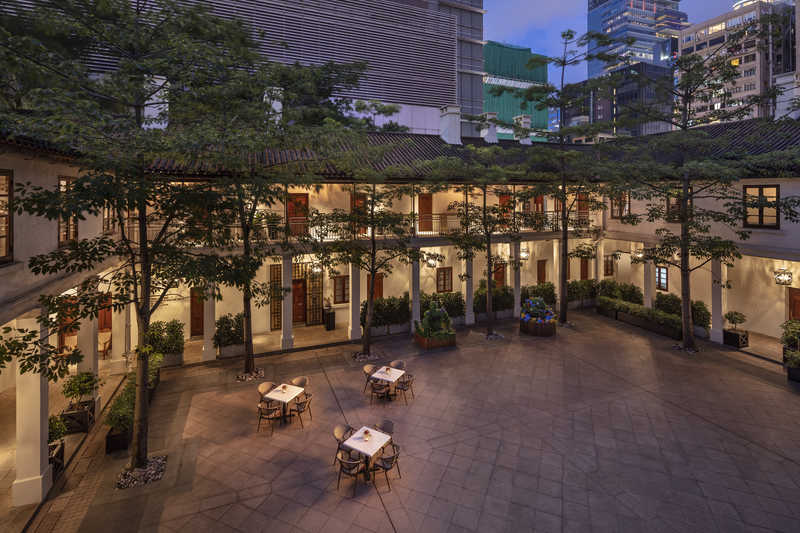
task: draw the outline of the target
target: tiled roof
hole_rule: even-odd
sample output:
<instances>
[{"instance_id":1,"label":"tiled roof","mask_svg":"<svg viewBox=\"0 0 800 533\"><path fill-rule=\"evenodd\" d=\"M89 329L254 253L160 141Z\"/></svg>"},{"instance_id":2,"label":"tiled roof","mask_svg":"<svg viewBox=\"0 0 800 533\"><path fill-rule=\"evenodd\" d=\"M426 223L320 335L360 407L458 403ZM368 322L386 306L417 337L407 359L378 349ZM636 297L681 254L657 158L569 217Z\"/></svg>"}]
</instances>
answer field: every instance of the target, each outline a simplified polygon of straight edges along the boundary
<instances>
[{"instance_id":1,"label":"tiled roof","mask_svg":"<svg viewBox=\"0 0 800 533\"><path fill-rule=\"evenodd\" d=\"M792 119L783 119L775 122L771 122L760 119L752 119L735 122L715 124L698 128L699 130L708 132L711 137L716 138L726 136L730 143L728 147L729 151L755 155L784 150L800 147L800 121Z\"/></svg>"},{"instance_id":2,"label":"tiled roof","mask_svg":"<svg viewBox=\"0 0 800 533\"><path fill-rule=\"evenodd\" d=\"M0 145L10 146L22 150L40 153L52 156L65 157L74 157L76 152L58 148L49 142L25 136L11 136L0 129Z\"/></svg>"}]
</instances>

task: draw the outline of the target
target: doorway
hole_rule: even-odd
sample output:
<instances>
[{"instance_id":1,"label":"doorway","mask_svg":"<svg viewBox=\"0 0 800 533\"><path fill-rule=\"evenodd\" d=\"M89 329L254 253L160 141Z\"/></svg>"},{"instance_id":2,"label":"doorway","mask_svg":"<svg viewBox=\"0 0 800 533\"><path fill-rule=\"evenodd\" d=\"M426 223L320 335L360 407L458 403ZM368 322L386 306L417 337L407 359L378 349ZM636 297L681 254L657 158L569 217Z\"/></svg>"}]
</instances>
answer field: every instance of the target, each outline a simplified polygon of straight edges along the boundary
<instances>
[{"instance_id":1,"label":"doorway","mask_svg":"<svg viewBox=\"0 0 800 533\"><path fill-rule=\"evenodd\" d=\"M190 291L190 336L192 337L203 336L204 331L203 290L200 288L193 287Z\"/></svg>"},{"instance_id":2,"label":"doorway","mask_svg":"<svg viewBox=\"0 0 800 533\"><path fill-rule=\"evenodd\" d=\"M505 286L506 282L506 263L495 264L494 269L493 277L494 281L494 288L501 288Z\"/></svg>"},{"instance_id":3,"label":"doorway","mask_svg":"<svg viewBox=\"0 0 800 533\"><path fill-rule=\"evenodd\" d=\"M292 282L292 301L293 323L306 323L306 279L294 279Z\"/></svg>"},{"instance_id":4,"label":"doorway","mask_svg":"<svg viewBox=\"0 0 800 533\"><path fill-rule=\"evenodd\" d=\"M580 280L589 280L589 260L581 257L580 270Z\"/></svg>"},{"instance_id":5,"label":"doorway","mask_svg":"<svg viewBox=\"0 0 800 533\"><path fill-rule=\"evenodd\" d=\"M789 288L789 319L796 320L800 320L800 289L793 288Z\"/></svg>"},{"instance_id":6,"label":"doorway","mask_svg":"<svg viewBox=\"0 0 800 533\"><path fill-rule=\"evenodd\" d=\"M424 232L429 232L433 231L432 200L432 194L419 194L418 198L419 226L419 231Z\"/></svg>"},{"instance_id":7,"label":"doorway","mask_svg":"<svg viewBox=\"0 0 800 533\"><path fill-rule=\"evenodd\" d=\"M308 231L309 195L306 193L290 193L287 204L287 214L290 234L294 236L299 235L305 235Z\"/></svg>"},{"instance_id":8,"label":"doorway","mask_svg":"<svg viewBox=\"0 0 800 533\"><path fill-rule=\"evenodd\" d=\"M547 265L547 259L537 260L537 282L540 284L547 282L547 275L546 271Z\"/></svg>"}]
</instances>

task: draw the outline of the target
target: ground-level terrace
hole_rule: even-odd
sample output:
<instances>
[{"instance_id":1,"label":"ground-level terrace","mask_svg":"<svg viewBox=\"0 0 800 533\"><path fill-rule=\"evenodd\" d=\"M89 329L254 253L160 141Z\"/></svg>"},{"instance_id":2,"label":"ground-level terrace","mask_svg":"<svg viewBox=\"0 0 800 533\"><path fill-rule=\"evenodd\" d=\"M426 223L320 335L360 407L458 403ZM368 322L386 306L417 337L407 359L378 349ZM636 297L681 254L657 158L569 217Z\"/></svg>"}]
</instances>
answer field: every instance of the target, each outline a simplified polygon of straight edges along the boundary
<instances>
[{"instance_id":1,"label":"ground-level terrace","mask_svg":"<svg viewBox=\"0 0 800 533\"><path fill-rule=\"evenodd\" d=\"M104 455L102 433L92 433L85 449L33 523L30 531L312 531L510 531L796 531L800 501L800 434L793 422L800 414L800 398L778 370L706 342L693 357L673 349L673 341L587 313L575 313L573 328L561 329L554 339L519 337L513 320L501 326L502 339L488 342L480 329L461 329L456 350L420 353L404 335L377 342L376 350L381 362L402 358L415 378L415 397L404 401L370 403L360 365L351 359L352 345L257 360L269 381L283 382L297 375L308 375L315 400L313 419L256 433L256 383L235 383L239 363L219 363L165 371L151 410L150 453L168 455L166 477L150 486L123 491L113 489L113 478L125 462L124 455ZM394 422L392 441L400 445L399 470L390 472L391 491L383 476L352 491L352 479L344 479L337 491L337 471L331 464L337 446L331 431L336 424L373 425L386 417Z\"/></svg>"}]
</instances>

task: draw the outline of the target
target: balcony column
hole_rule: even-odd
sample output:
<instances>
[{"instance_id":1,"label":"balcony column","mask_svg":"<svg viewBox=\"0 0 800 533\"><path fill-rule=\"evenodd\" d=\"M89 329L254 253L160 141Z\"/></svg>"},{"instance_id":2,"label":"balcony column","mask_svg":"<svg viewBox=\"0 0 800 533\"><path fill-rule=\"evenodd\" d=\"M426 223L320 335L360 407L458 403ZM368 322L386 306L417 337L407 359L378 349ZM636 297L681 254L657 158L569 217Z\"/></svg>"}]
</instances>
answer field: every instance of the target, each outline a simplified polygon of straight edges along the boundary
<instances>
[{"instance_id":1,"label":"balcony column","mask_svg":"<svg viewBox=\"0 0 800 533\"><path fill-rule=\"evenodd\" d=\"M98 376L98 321L97 317L87 317L80 322L79 329L77 335L77 346L83 355L82 359L77 365L77 371L80 373L87 372ZM94 391L93 396L95 404L94 413L99 414L100 410L100 400L99 391Z\"/></svg>"},{"instance_id":2,"label":"balcony column","mask_svg":"<svg viewBox=\"0 0 800 533\"><path fill-rule=\"evenodd\" d=\"M282 328L281 339L281 350L287 350L293 348L294 337L293 336L293 305L292 282L292 255L284 255L282 259L282 311L281 324Z\"/></svg>"},{"instance_id":3,"label":"balcony column","mask_svg":"<svg viewBox=\"0 0 800 533\"><path fill-rule=\"evenodd\" d=\"M655 265L650 261L648 261L643 264L643 283L644 303L645 307L652 308L655 300L656 289L655 278Z\"/></svg>"},{"instance_id":4,"label":"balcony column","mask_svg":"<svg viewBox=\"0 0 800 533\"><path fill-rule=\"evenodd\" d=\"M473 259L465 259L464 269L465 275L463 282L464 283L465 305L465 325L474 325L475 323L474 303L473 286Z\"/></svg>"},{"instance_id":5,"label":"balcony column","mask_svg":"<svg viewBox=\"0 0 800 533\"><path fill-rule=\"evenodd\" d=\"M126 358L131 350L131 322L132 304L125 304L120 311L112 311L111 352L111 359L108 364L108 369L111 374L121 374L127 372L127 363Z\"/></svg>"},{"instance_id":6,"label":"balcony column","mask_svg":"<svg viewBox=\"0 0 800 533\"><path fill-rule=\"evenodd\" d=\"M560 297L560 272L562 267L561 262L561 241L554 239L552 249L553 256L552 261L552 268L553 282L555 289L557 301Z\"/></svg>"},{"instance_id":7,"label":"balcony column","mask_svg":"<svg viewBox=\"0 0 800 533\"><path fill-rule=\"evenodd\" d=\"M32 372L16 375L16 477L12 486L12 502L15 507L38 503L43 501L52 485L52 470L49 463L48 442L48 380L40 374ZM48 335L47 329L40 326L35 318L25 318L16 320L18 329L38 330L41 339L45 339Z\"/></svg>"},{"instance_id":8,"label":"balcony column","mask_svg":"<svg viewBox=\"0 0 800 533\"><path fill-rule=\"evenodd\" d=\"M411 335L414 335L414 324L421 320L420 271L420 264L418 260L416 260L411 263L411 316L412 320L411 325Z\"/></svg>"},{"instance_id":9,"label":"balcony column","mask_svg":"<svg viewBox=\"0 0 800 533\"><path fill-rule=\"evenodd\" d=\"M349 327L348 336L350 340L360 340L362 335L360 321L360 316L361 300L360 296L361 276L361 271L358 265L350 263L350 275L349 316Z\"/></svg>"},{"instance_id":10,"label":"balcony column","mask_svg":"<svg viewBox=\"0 0 800 533\"><path fill-rule=\"evenodd\" d=\"M596 248L595 255L595 279L598 281L604 279L605 275L604 269L605 247L604 241L602 238L598 243Z\"/></svg>"},{"instance_id":11,"label":"balcony column","mask_svg":"<svg viewBox=\"0 0 800 533\"><path fill-rule=\"evenodd\" d=\"M216 301L213 295L215 291L215 287L210 287L206 298L203 303L203 337L202 360L207 361L215 360L217 355L213 339L214 339L216 324Z\"/></svg>"},{"instance_id":12,"label":"balcony column","mask_svg":"<svg viewBox=\"0 0 800 533\"><path fill-rule=\"evenodd\" d=\"M713 342L722 343L723 341L724 317L726 305L726 295L723 286L727 278L727 266L723 264L718 260L712 260L711 265L711 276L712 280L711 295L711 325L710 338Z\"/></svg>"},{"instance_id":13,"label":"balcony column","mask_svg":"<svg viewBox=\"0 0 800 533\"><path fill-rule=\"evenodd\" d=\"M521 315L521 273L519 261L520 261L520 252L521 246L519 240L511 244L513 258L515 259L515 265L513 271L513 292L514 298L513 315L516 319Z\"/></svg>"}]
</instances>

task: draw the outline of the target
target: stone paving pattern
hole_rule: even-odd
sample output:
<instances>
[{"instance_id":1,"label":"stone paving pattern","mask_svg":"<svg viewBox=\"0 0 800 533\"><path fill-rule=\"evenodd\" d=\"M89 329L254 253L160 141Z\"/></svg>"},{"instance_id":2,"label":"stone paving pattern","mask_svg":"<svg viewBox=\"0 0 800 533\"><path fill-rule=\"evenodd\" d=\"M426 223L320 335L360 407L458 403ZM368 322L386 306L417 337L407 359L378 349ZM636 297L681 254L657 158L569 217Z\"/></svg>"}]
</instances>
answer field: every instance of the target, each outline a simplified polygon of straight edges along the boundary
<instances>
[{"instance_id":1,"label":"stone paving pattern","mask_svg":"<svg viewBox=\"0 0 800 533\"><path fill-rule=\"evenodd\" d=\"M269 380L280 381L303 373L311 377L313 419L303 430L297 423L256 434L256 385L235 383L238 363L165 370L151 410L151 452L169 454L166 478L149 486L123 491L112 489L114 476L125 465L125 456L105 456L102 432L94 432L57 494L45 504L31 528L32 532L202 532L463 532L798 532L800 524L800 392L788 385L779 367L772 369L727 356L723 349L708 344L694 357L673 349L673 341L590 314L574 314L574 329L561 329L556 339L520 338L510 322L500 327L505 339L487 342L480 329L459 331L457 349L421 354L404 336L383 340L376 346L382 361L403 357L416 378L416 399L370 405L359 366L347 357L354 347L339 347L258 360ZM401 479L391 472L391 492L382 476L372 485L359 484L354 498L351 478L337 491L332 427L344 421L354 426L379 423L384 416L396 422L394 440L401 448Z\"/></svg>"}]
</instances>

